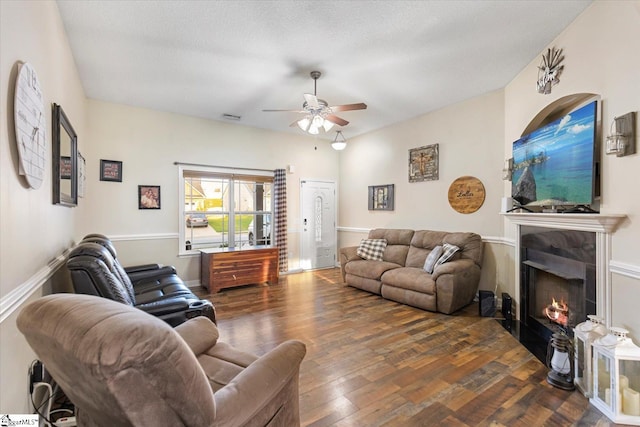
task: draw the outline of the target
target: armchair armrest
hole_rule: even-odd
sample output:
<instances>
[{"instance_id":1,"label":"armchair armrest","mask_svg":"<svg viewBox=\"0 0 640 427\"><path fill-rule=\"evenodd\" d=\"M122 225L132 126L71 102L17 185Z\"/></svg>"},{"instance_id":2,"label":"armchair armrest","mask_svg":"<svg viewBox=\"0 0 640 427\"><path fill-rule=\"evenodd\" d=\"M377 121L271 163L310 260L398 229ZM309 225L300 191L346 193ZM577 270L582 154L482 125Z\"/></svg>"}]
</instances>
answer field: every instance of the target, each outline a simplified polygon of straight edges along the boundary
<instances>
[{"instance_id":1,"label":"armchair armrest","mask_svg":"<svg viewBox=\"0 0 640 427\"><path fill-rule=\"evenodd\" d=\"M153 302L139 304L134 306L144 311L157 317L164 314L168 314L177 312L184 311L189 308L189 302L186 298L180 297L170 298Z\"/></svg>"},{"instance_id":2,"label":"armchair armrest","mask_svg":"<svg viewBox=\"0 0 640 427\"><path fill-rule=\"evenodd\" d=\"M157 264L149 264L139 265L124 267L125 273L129 274L141 271L153 270L157 270L161 268L162 267L161 265L156 263Z\"/></svg>"},{"instance_id":3,"label":"armchair armrest","mask_svg":"<svg viewBox=\"0 0 640 427\"><path fill-rule=\"evenodd\" d=\"M480 279L481 269L472 259L460 259L442 264L435 269L432 277L436 284L437 311L447 314L450 314L470 303L474 298Z\"/></svg>"},{"instance_id":4,"label":"armchair armrest","mask_svg":"<svg viewBox=\"0 0 640 427\"><path fill-rule=\"evenodd\" d=\"M340 256L340 265L342 278L344 283L346 278L345 265L349 262L355 260L361 260L362 258L357 255L357 246L346 247L340 248L339 254Z\"/></svg>"},{"instance_id":5,"label":"armchair armrest","mask_svg":"<svg viewBox=\"0 0 640 427\"><path fill-rule=\"evenodd\" d=\"M191 319L175 327L174 329L182 338L187 344L195 355L198 356L216 344L217 340L219 337L219 331L213 322L208 317L200 316Z\"/></svg>"},{"instance_id":6,"label":"armchair armrest","mask_svg":"<svg viewBox=\"0 0 640 427\"><path fill-rule=\"evenodd\" d=\"M233 379L229 384L217 391L214 395L216 403L216 425L224 426L229 425L243 425L254 417L259 411L272 402L275 396L282 392L285 387L294 382L295 386L295 410L298 411L298 400L297 385L300 365L306 353L306 347L302 342L291 340L283 343L251 364ZM238 410L238 402L242 402L242 410Z\"/></svg>"}]
</instances>

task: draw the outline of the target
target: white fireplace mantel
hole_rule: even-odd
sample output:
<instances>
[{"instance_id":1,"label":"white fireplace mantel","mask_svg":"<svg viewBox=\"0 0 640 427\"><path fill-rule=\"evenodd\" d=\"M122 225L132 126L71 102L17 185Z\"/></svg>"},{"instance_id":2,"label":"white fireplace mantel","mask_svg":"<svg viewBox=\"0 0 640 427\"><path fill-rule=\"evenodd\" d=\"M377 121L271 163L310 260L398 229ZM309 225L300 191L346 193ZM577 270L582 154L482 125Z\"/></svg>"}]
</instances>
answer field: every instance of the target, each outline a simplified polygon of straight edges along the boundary
<instances>
[{"instance_id":1,"label":"white fireplace mantel","mask_svg":"<svg viewBox=\"0 0 640 427\"><path fill-rule=\"evenodd\" d=\"M515 262L515 291L514 300L517 304L516 311L519 320L520 314L520 267L521 263L520 254L520 226L531 226L592 232L596 233L596 283L597 315L605 320L607 327L611 326L612 306L611 286L612 280L609 264L611 257L611 235L622 221L626 219L626 214L578 213L574 214L556 213L500 213L519 227L516 233L516 249L514 254Z\"/></svg>"},{"instance_id":2,"label":"white fireplace mantel","mask_svg":"<svg viewBox=\"0 0 640 427\"><path fill-rule=\"evenodd\" d=\"M501 213L516 225L529 225L534 226L565 229L606 233L613 233L617 227L627 216L623 214L577 213L573 214L559 213Z\"/></svg>"}]
</instances>

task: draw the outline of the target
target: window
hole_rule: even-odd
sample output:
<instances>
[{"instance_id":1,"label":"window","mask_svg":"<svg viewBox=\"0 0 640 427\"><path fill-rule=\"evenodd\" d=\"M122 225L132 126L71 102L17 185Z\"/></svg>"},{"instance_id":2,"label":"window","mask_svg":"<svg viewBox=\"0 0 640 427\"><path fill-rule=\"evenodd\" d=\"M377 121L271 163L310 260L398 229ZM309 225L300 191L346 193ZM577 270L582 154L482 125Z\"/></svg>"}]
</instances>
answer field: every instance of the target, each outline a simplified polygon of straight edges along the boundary
<instances>
[{"instance_id":1,"label":"window","mask_svg":"<svg viewBox=\"0 0 640 427\"><path fill-rule=\"evenodd\" d=\"M204 248L229 247L238 247L270 244L272 232L272 213L273 175L267 172L263 175L256 174L250 175L239 173L224 169L180 166L179 171L180 187L181 191L179 196L180 239L181 252L198 250Z\"/></svg>"}]
</instances>

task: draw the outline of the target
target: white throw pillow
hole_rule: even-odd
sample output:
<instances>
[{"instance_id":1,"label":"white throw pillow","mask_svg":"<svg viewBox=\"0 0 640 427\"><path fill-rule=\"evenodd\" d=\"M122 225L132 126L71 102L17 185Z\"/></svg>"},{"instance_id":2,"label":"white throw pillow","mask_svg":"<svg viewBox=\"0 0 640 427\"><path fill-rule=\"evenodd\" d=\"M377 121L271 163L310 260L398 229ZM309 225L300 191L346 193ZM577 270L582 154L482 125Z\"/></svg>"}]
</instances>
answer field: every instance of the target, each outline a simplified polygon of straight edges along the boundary
<instances>
[{"instance_id":1,"label":"white throw pillow","mask_svg":"<svg viewBox=\"0 0 640 427\"><path fill-rule=\"evenodd\" d=\"M434 247L427 257L423 269L429 273L433 273L433 270L437 261L441 256L443 251L443 247L439 245Z\"/></svg>"},{"instance_id":2,"label":"white throw pillow","mask_svg":"<svg viewBox=\"0 0 640 427\"><path fill-rule=\"evenodd\" d=\"M453 245L445 243L443 245L443 252L439 259L437 260L435 264L434 269L440 265L441 265L450 260L456 252L460 250L460 248L454 245Z\"/></svg>"}]
</instances>

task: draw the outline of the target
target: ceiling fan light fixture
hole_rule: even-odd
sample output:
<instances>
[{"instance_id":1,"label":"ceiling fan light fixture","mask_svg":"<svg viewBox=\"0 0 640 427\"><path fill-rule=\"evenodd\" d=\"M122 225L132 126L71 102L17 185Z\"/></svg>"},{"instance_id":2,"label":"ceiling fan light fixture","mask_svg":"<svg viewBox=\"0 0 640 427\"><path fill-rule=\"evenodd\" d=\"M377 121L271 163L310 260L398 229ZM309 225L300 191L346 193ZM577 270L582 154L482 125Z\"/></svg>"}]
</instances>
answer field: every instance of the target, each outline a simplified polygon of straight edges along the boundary
<instances>
[{"instance_id":1,"label":"ceiling fan light fixture","mask_svg":"<svg viewBox=\"0 0 640 427\"><path fill-rule=\"evenodd\" d=\"M298 127L302 130L306 132L311 122L308 117L304 117L304 118L299 120L297 123Z\"/></svg>"},{"instance_id":2,"label":"ceiling fan light fixture","mask_svg":"<svg viewBox=\"0 0 640 427\"><path fill-rule=\"evenodd\" d=\"M339 105L330 106L327 101L317 97L317 81L322 74L318 71L313 71L309 74L314 81L314 89L313 94L309 93L304 93L304 100L302 110L275 110L265 109L264 112L288 112L303 113L305 117L290 124L291 128L297 126L303 131L313 135L319 134L320 130L328 132L336 125L343 127L350 123L333 113L337 112L359 110L367 109L367 105L363 103Z\"/></svg>"},{"instance_id":3,"label":"ceiling fan light fixture","mask_svg":"<svg viewBox=\"0 0 640 427\"><path fill-rule=\"evenodd\" d=\"M312 120L312 125L317 128L318 128L322 127L324 123L324 119L319 115L315 115Z\"/></svg>"},{"instance_id":4,"label":"ceiling fan light fixture","mask_svg":"<svg viewBox=\"0 0 640 427\"><path fill-rule=\"evenodd\" d=\"M345 149L347 144L344 136L341 131L337 131L334 139L332 143L331 144L332 148L337 151L340 151Z\"/></svg>"}]
</instances>

